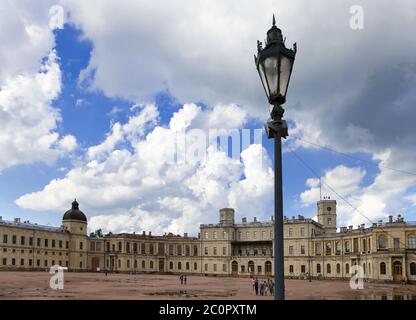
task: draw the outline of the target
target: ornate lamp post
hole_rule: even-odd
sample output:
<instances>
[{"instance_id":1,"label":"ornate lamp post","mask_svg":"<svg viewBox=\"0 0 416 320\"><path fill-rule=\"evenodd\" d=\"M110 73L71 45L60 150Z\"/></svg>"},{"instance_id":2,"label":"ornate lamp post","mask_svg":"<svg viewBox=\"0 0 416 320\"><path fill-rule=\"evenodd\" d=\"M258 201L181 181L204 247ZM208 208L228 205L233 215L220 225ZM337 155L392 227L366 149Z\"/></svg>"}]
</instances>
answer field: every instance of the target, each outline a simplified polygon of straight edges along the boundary
<instances>
[{"instance_id":1,"label":"ornate lamp post","mask_svg":"<svg viewBox=\"0 0 416 320\"><path fill-rule=\"evenodd\" d=\"M275 253L275 262L274 266L275 282L275 300L284 300L284 262L283 229L283 208L282 185L282 170L281 139L288 137L288 128L286 122L283 118L284 110L282 106L286 100L286 95L291 75L297 49L295 42L292 49L286 49L281 30L275 26L275 18L273 14L273 26L267 33L267 38L264 49L260 41L257 42L258 55L255 58L255 63L268 100L273 107L271 114L271 118L265 126L268 138L275 140L275 201L274 249Z\"/></svg>"}]
</instances>

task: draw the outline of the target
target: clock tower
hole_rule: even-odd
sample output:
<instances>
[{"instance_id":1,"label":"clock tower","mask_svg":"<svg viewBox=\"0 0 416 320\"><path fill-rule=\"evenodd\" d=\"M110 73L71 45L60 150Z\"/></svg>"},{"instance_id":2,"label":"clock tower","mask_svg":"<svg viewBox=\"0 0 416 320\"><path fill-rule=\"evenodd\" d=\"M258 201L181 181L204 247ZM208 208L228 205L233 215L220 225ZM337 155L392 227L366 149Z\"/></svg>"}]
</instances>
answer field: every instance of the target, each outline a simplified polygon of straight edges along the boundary
<instances>
[{"instance_id":1,"label":"clock tower","mask_svg":"<svg viewBox=\"0 0 416 320\"><path fill-rule=\"evenodd\" d=\"M318 209L318 221L323 227L326 233L335 233L337 230L337 223L336 204L336 200L330 200L329 197L322 200L318 201L317 205Z\"/></svg>"}]
</instances>

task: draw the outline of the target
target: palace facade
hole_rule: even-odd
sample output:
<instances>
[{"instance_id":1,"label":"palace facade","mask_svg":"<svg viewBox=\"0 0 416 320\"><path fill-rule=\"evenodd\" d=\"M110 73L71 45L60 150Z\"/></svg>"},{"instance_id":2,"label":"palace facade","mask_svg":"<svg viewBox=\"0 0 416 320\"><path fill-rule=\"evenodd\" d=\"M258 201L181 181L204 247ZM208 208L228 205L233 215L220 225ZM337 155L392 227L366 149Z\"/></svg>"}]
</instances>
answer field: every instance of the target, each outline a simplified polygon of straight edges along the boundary
<instances>
[{"instance_id":1,"label":"palace facade","mask_svg":"<svg viewBox=\"0 0 416 320\"><path fill-rule=\"evenodd\" d=\"M105 235L87 234L87 217L79 209L78 203L74 201L71 209L64 214L62 227L41 226L17 219L13 222L3 221L0 216L0 270L32 270L47 269L56 264L67 267L72 271L98 271L145 273L182 273L223 276L272 276L274 268L274 248L273 219L266 222L259 221L255 218L249 223L245 217L238 224L235 220L235 211L230 208L221 209L219 213L219 224L201 224L198 237L168 233L163 235L154 235L150 232L113 234L109 233ZM285 273L286 277L302 277L306 274L316 277L350 279L356 266L360 266L365 277L377 281L416 281L416 224L407 222L399 215L395 220L391 215L386 222L379 221L368 227L361 225L354 229L353 226L337 228L336 200L322 200L317 203L317 221L301 216L284 219Z\"/></svg>"}]
</instances>

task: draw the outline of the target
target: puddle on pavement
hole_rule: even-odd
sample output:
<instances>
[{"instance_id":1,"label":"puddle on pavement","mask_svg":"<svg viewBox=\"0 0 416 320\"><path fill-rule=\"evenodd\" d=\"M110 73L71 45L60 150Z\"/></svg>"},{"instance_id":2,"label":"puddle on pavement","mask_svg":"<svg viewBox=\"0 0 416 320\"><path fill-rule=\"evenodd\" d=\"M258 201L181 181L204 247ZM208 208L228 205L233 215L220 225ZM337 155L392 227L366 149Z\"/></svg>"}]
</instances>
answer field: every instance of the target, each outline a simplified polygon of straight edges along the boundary
<instances>
[{"instance_id":1,"label":"puddle on pavement","mask_svg":"<svg viewBox=\"0 0 416 320\"><path fill-rule=\"evenodd\" d=\"M237 292L231 291L210 291L190 290L180 290L176 291L164 291L152 292L146 293L146 295L155 296L164 296L175 297L188 298L209 297L228 297L235 296Z\"/></svg>"}]
</instances>

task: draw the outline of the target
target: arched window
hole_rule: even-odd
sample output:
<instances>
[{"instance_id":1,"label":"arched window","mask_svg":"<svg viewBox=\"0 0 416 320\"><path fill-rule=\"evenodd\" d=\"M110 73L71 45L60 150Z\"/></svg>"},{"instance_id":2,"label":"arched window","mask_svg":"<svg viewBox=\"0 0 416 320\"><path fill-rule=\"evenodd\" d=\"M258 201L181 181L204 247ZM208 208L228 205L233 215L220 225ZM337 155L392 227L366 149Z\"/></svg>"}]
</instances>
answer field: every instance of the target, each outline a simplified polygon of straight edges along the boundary
<instances>
[{"instance_id":1,"label":"arched window","mask_svg":"<svg viewBox=\"0 0 416 320\"><path fill-rule=\"evenodd\" d=\"M138 266L137 260L135 260L134 263L134 268L137 268Z\"/></svg>"},{"instance_id":2,"label":"arched window","mask_svg":"<svg viewBox=\"0 0 416 320\"><path fill-rule=\"evenodd\" d=\"M341 254L341 243L342 242L338 241L336 243L336 254L339 255Z\"/></svg>"},{"instance_id":3,"label":"arched window","mask_svg":"<svg viewBox=\"0 0 416 320\"><path fill-rule=\"evenodd\" d=\"M127 260L127 268L130 268L130 260Z\"/></svg>"},{"instance_id":4,"label":"arched window","mask_svg":"<svg viewBox=\"0 0 416 320\"><path fill-rule=\"evenodd\" d=\"M331 265L329 264L327 264L327 274L330 274L331 272Z\"/></svg>"},{"instance_id":5,"label":"arched window","mask_svg":"<svg viewBox=\"0 0 416 320\"><path fill-rule=\"evenodd\" d=\"M197 263L195 261L194 266L194 270L197 270Z\"/></svg>"},{"instance_id":6,"label":"arched window","mask_svg":"<svg viewBox=\"0 0 416 320\"><path fill-rule=\"evenodd\" d=\"M349 253L351 249L350 248L350 242L349 241L345 241L345 252L348 253Z\"/></svg>"},{"instance_id":7,"label":"arched window","mask_svg":"<svg viewBox=\"0 0 416 320\"><path fill-rule=\"evenodd\" d=\"M380 265L380 274L385 275L386 273L386 264L383 262L381 262Z\"/></svg>"},{"instance_id":8,"label":"arched window","mask_svg":"<svg viewBox=\"0 0 416 320\"><path fill-rule=\"evenodd\" d=\"M415 262L411 262L413 263L410 263L410 274L412 275L416 275L416 264Z\"/></svg>"},{"instance_id":9,"label":"arched window","mask_svg":"<svg viewBox=\"0 0 416 320\"><path fill-rule=\"evenodd\" d=\"M385 249L386 247L386 240L384 235L380 235L379 238L379 248L381 249Z\"/></svg>"},{"instance_id":10,"label":"arched window","mask_svg":"<svg viewBox=\"0 0 416 320\"><path fill-rule=\"evenodd\" d=\"M122 260L118 259L118 268L121 268L121 261Z\"/></svg>"},{"instance_id":11,"label":"arched window","mask_svg":"<svg viewBox=\"0 0 416 320\"><path fill-rule=\"evenodd\" d=\"M330 242L327 242L326 245L326 255L331 255L332 253L332 247Z\"/></svg>"},{"instance_id":12,"label":"arched window","mask_svg":"<svg viewBox=\"0 0 416 320\"><path fill-rule=\"evenodd\" d=\"M317 273L321 273L321 264L317 264L316 268L317 272Z\"/></svg>"},{"instance_id":13,"label":"arched window","mask_svg":"<svg viewBox=\"0 0 416 320\"><path fill-rule=\"evenodd\" d=\"M152 261L150 261L150 269L153 269L154 265L154 262Z\"/></svg>"},{"instance_id":14,"label":"arched window","mask_svg":"<svg viewBox=\"0 0 416 320\"><path fill-rule=\"evenodd\" d=\"M340 264L337 264L336 266L336 270L338 274L341 273L341 268Z\"/></svg>"},{"instance_id":15,"label":"arched window","mask_svg":"<svg viewBox=\"0 0 416 320\"><path fill-rule=\"evenodd\" d=\"M349 274L350 270L349 272L349 265L348 262L345 266L346 274Z\"/></svg>"},{"instance_id":16,"label":"arched window","mask_svg":"<svg viewBox=\"0 0 416 320\"><path fill-rule=\"evenodd\" d=\"M181 266L182 266L180 261L179 263L178 261L178 270L181 270Z\"/></svg>"},{"instance_id":17,"label":"arched window","mask_svg":"<svg viewBox=\"0 0 416 320\"><path fill-rule=\"evenodd\" d=\"M170 262L169 266L172 271L173 268L173 262Z\"/></svg>"},{"instance_id":18,"label":"arched window","mask_svg":"<svg viewBox=\"0 0 416 320\"><path fill-rule=\"evenodd\" d=\"M189 270L190 269L190 265L189 262L186 262L186 270Z\"/></svg>"},{"instance_id":19,"label":"arched window","mask_svg":"<svg viewBox=\"0 0 416 320\"><path fill-rule=\"evenodd\" d=\"M416 236L412 234L408 236L408 247L411 249L416 249Z\"/></svg>"},{"instance_id":20,"label":"arched window","mask_svg":"<svg viewBox=\"0 0 416 320\"><path fill-rule=\"evenodd\" d=\"M145 260L143 260L142 263L142 268L145 269Z\"/></svg>"},{"instance_id":21,"label":"arched window","mask_svg":"<svg viewBox=\"0 0 416 320\"><path fill-rule=\"evenodd\" d=\"M317 242L319 243L316 243L315 249L316 255L321 255L321 250L322 252L321 247L321 243Z\"/></svg>"}]
</instances>

